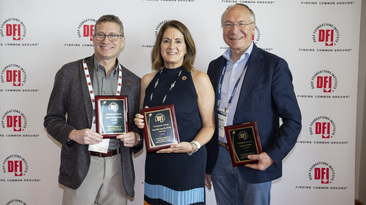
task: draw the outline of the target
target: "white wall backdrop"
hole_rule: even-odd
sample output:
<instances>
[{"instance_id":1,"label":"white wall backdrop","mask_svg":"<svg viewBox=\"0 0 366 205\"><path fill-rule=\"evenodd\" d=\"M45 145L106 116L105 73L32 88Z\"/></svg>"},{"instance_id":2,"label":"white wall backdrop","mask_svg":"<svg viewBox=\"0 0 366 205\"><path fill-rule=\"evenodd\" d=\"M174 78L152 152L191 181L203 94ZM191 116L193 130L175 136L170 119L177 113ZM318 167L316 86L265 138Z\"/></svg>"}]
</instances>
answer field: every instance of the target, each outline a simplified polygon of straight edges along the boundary
<instances>
[{"instance_id":1,"label":"white wall backdrop","mask_svg":"<svg viewBox=\"0 0 366 205\"><path fill-rule=\"evenodd\" d=\"M65 63L86 57L94 53L90 37L92 26L101 15L114 14L120 17L125 26L126 45L120 56L121 63L141 77L150 71L150 52L155 40L156 33L166 20L176 19L184 23L190 30L196 43L197 51L195 67L205 72L210 61L223 53L227 46L222 39L220 17L226 7L236 2L248 4L256 13L257 23L255 42L259 47L285 58L288 62L293 75L295 89L303 116L303 128L295 148L284 161L283 177L273 183L272 194L272 204L278 205L295 203L300 205L317 204L353 204L355 188L355 141L358 59L361 6L361 0L350 1L346 0L329 1L313 0L306 1L296 0L258 0L250 1L238 0L99 0L58 1L46 0L0 0L0 161L1 165L0 178L0 204L61 204L62 189L57 181L59 164L60 146L48 136L43 127L43 120L56 71ZM145 151L135 156L136 184L136 197L128 204L143 204L143 188ZM216 204L213 191L207 190L207 204Z\"/></svg>"}]
</instances>

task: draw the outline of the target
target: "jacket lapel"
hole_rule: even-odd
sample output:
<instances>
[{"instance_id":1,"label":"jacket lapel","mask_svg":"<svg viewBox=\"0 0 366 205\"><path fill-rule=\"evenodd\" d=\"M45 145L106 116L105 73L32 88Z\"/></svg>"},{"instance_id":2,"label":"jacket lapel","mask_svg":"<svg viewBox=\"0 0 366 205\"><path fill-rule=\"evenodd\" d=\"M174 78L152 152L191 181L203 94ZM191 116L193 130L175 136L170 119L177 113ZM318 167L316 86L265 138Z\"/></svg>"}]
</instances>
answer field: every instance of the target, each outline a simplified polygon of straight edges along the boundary
<instances>
[{"instance_id":1,"label":"jacket lapel","mask_svg":"<svg viewBox=\"0 0 366 205\"><path fill-rule=\"evenodd\" d=\"M221 77L222 70L223 70L226 64L227 60L223 57L221 55L221 57L218 63L218 69L215 69L216 73L214 74L215 78L214 76L212 84L215 85L216 95L218 95L218 89L219 91L218 85L219 87L219 81Z\"/></svg>"},{"instance_id":2,"label":"jacket lapel","mask_svg":"<svg viewBox=\"0 0 366 205\"><path fill-rule=\"evenodd\" d=\"M251 55L249 59L248 66L243 82L240 93L240 97L239 95L237 110L243 104L250 91L251 91L263 69L263 67L264 63L260 60L264 57L261 53L259 48L254 44L254 46Z\"/></svg>"},{"instance_id":3,"label":"jacket lapel","mask_svg":"<svg viewBox=\"0 0 366 205\"><path fill-rule=\"evenodd\" d=\"M81 62L79 73L80 71L80 79L82 91L82 95L83 101L85 105L86 112L89 124L89 128L92 128L93 109L90 96L88 87L82 62L81 60L80 64ZM94 60L93 56L85 59L86 64L87 64L91 80L92 81L93 81L94 69Z\"/></svg>"}]
</instances>

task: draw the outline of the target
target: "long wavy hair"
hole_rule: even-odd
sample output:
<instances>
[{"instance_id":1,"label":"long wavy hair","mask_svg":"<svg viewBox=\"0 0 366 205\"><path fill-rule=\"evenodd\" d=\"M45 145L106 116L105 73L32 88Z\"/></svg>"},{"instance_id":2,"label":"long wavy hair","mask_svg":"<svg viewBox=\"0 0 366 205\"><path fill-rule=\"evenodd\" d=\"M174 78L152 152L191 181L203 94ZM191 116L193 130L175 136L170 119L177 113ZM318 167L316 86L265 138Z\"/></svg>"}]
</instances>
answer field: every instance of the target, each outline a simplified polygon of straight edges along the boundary
<instances>
[{"instance_id":1,"label":"long wavy hair","mask_svg":"<svg viewBox=\"0 0 366 205\"><path fill-rule=\"evenodd\" d=\"M184 57L183 62L183 69L186 71L192 71L193 69L193 65L196 53L196 49L194 41L187 27L182 23L176 20L172 20L165 23L164 23L159 32L157 36L156 41L152 50L151 57L152 65L152 69L156 71L159 71L164 65L164 61L161 55L161 47L160 47L162 39L164 33L167 28L174 28L178 30L183 34L187 52Z\"/></svg>"}]
</instances>

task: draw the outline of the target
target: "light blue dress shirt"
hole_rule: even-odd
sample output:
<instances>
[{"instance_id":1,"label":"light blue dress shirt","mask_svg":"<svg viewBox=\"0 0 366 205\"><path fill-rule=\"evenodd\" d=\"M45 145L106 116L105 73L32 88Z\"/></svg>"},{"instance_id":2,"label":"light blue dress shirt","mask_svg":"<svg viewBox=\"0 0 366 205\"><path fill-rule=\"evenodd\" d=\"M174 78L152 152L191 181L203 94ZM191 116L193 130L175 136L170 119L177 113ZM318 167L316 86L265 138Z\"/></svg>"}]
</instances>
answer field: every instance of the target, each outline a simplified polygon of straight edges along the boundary
<instances>
[{"instance_id":1,"label":"light blue dress shirt","mask_svg":"<svg viewBox=\"0 0 366 205\"><path fill-rule=\"evenodd\" d=\"M221 99L219 103L219 109L224 111L226 107L228 112L227 117L226 125L232 125L234 116L236 109L242 85L245 75L246 71L245 66L248 60L253 48L253 41L250 46L240 58L237 62L233 62L230 57L231 55L231 50L229 47L222 56L227 60L226 66L226 70L224 74L221 91ZM233 93L233 90L237 81L241 76L241 78L238 84L231 103L228 106L230 98ZM219 141L227 143L226 137L222 138L219 137Z\"/></svg>"}]
</instances>

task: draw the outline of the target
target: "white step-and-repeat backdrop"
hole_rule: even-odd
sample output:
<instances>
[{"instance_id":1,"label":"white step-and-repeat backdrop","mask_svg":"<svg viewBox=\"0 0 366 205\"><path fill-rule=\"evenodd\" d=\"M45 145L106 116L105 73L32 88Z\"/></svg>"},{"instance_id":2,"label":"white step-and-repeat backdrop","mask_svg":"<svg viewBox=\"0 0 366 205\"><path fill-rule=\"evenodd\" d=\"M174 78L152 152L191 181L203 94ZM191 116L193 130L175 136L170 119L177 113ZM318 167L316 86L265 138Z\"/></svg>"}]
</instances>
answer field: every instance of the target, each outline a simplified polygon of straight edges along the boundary
<instances>
[{"instance_id":1,"label":"white step-and-repeat backdrop","mask_svg":"<svg viewBox=\"0 0 366 205\"><path fill-rule=\"evenodd\" d=\"M295 148L284 161L283 177L273 183L272 194L272 205L293 204L303 205L316 204L334 204L345 205L354 203L355 181L355 142L357 83L361 0L246 0L102 0L65 0L61 1L49 0L0 0L0 188L0 205L12 205L19 204L36 205L61 204L62 189L57 182L59 164L60 146L48 136L43 127L43 119L56 72L63 64L91 55L93 51L91 37L96 19L105 14L114 14L120 17L125 27L126 45L119 58L123 65L132 70L141 77L150 71L150 53L158 30L165 21L175 19L181 21L190 29L197 47L196 68L205 72L210 61L223 53L227 46L222 39L222 31L219 18L226 7L236 2L248 4L254 11L257 17L256 34L254 40L259 47L287 59L293 74L295 90L303 115L303 128ZM143 204L143 184L145 152L135 156L136 184L136 197L128 204ZM207 204L216 204L213 191L207 190Z\"/></svg>"}]
</instances>

